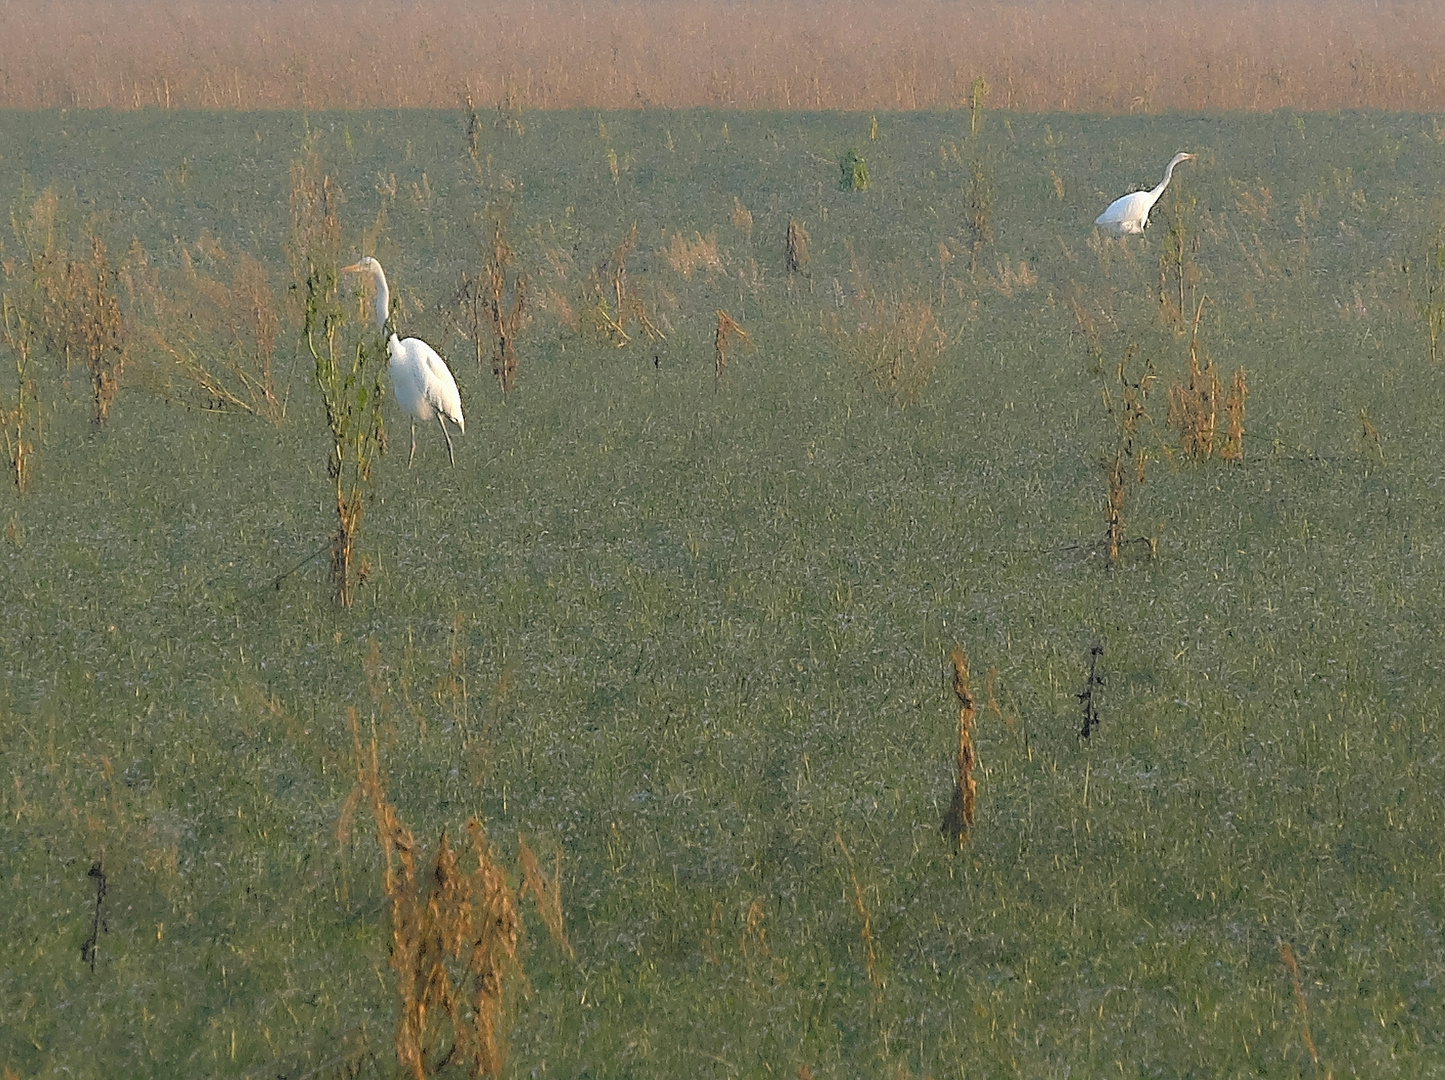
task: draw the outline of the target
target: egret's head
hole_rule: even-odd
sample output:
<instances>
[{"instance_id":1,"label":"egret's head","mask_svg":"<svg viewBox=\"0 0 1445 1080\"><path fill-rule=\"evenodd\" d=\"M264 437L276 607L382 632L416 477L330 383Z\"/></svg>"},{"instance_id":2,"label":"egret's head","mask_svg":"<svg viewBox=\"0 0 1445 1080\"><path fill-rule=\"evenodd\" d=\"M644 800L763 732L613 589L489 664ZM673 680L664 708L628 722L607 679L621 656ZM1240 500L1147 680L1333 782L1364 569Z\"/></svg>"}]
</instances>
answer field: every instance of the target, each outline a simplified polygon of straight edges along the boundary
<instances>
[{"instance_id":1,"label":"egret's head","mask_svg":"<svg viewBox=\"0 0 1445 1080\"><path fill-rule=\"evenodd\" d=\"M1177 164L1186 161L1196 159L1197 155L1186 152L1179 152L1174 158L1172 164Z\"/></svg>"},{"instance_id":2,"label":"egret's head","mask_svg":"<svg viewBox=\"0 0 1445 1080\"><path fill-rule=\"evenodd\" d=\"M365 256L356 263L342 268L342 272L368 273L374 274L378 265L375 259L370 256Z\"/></svg>"}]
</instances>

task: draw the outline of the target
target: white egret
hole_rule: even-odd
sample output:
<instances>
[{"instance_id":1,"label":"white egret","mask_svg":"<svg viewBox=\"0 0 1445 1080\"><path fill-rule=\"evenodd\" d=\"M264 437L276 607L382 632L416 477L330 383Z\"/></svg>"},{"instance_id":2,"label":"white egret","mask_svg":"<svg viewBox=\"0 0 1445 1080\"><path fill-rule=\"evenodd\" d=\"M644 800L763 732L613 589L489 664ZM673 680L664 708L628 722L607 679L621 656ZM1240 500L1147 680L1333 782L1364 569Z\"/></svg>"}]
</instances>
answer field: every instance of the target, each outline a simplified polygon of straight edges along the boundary
<instances>
[{"instance_id":1,"label":"white egret","mask_svg":"<svg viewBox=\"0 0 1445 1080\"><path fill-rule=\"evenodd\" d=\"M452 373L437 352L421 339L411 337L400 340L394 332L388 340L389 369L396 401L412 418L412 438L409 468L413 462L416 448L415 420L428 421L434 417L438 420L447 443L451 464L455 466L453 447L446 425L448 419L464 434L465 426L458 389ZM343 268L343 272L370 274L374 287L374 306L379 327L384 331L389 317L389 288L381 264L371 256L365 256L357 263Z\"/></svg>"},{"instance_id":2,"label":"white egret","mask_svg":"<svg viewBox=\"0 0 1445 1080\"><path fill-rule=\"evenodd\" d=\"M1181 151L1169 162L1162 180L1157 187L1150 190L1136 191L1116 199L1095 221L1095 225L1118 236L1129 234L1142 234L1147 226L1149 213L1170 182L1174 168L1181 162L1194 159L1195 155Z\"/></svg>"}]
</instances>

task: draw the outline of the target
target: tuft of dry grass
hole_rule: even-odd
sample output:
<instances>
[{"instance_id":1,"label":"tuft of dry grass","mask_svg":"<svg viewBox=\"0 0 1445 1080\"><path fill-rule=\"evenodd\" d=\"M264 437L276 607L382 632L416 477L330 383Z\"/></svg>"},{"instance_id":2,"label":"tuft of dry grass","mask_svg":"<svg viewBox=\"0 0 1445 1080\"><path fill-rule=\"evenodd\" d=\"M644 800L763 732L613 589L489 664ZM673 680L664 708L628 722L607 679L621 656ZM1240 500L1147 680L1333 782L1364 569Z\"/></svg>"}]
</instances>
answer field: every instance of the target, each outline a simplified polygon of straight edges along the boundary
<instances>
[{"instance_id":1,"label":"tuft of dry grass","mask_svg":"<svg viewBox=\"0 0 1445 1080\"><path fill-rule=\"evenodd\" d=\"M673 270L689 281L699 269L721 272L724 268L717 246L716 232L710 232L705 238L697 231L690 242L681 232L672 235L669 246L660 252ZM747 227L751 230L751 214L747 218ZM738 216L735 210L734 217L735 222Z\"/></svg>"},{"instance_id":2,"label":"tuft of dry grass","mask_svg":"<svg viewBox=\"0 0 1445 1080\"><path fill-rule=\"evenodd\" d=\"M1239 367L1232 377L1230 387L1223 404L1226 422L1226 437L1219 451L1220 458L1227 461L1240 462L1244 461L1245 405L1249 392L1245 368Z\"/></svg>"},{"instance_id":3,"label":"tuft of dry grass","mask_svg":"<svg viewBox=\"0 0 1445 1080\"><path fill-rule=\"evenodd\" d=\"M14 403L7 407L0 397L0 425L3 429L7 462L18 493L24 494L29 487L34 449L31 433L32 420L38 423L40 412L38 391L30 373L33 332L29 321L7 296L0 297L0 338L10 351L14 361L15 378Z\"/></svg>"},{"instance_id":4,"label":"tuft of dry grass","mask_svg":"<svg viewBox=\"0 0 1445 1080\"><path fill-rule=\"evenodd\" d=\"M977 756L973 738L973 729L976 712L976 703L969 686L969 666L967 658L960 646L955 642L950 657L954 672L953 689L959 704L959 729L955 785L951 804L942 821L941 831L952 844L961 849L965 845L975 821L977 784L973 774L977 766ZM992 669L990 669L990 701L992 702Z\"/></svg>"},{"instance_id":5,"label":"tuft of dry grass","mask_svg":"<svg viewBox=\"0 0 1445 1080\"><path fill-rule=\"evenodd\" d=\"M886 979L883 974L872 924L871 912L868 907L865 894L858 877L851 853L843 839L840 830L835 830L835 841L846 860L851 888L851 903L860 920L860 939L863 946L866 976L874 994L875 1005L886 985Z\"/></svg>"},{"instance_id":6,"label":"tuft of dry grass","mask_svg":"<svg viewBox=\"0 0 1445 1080\"><path fill-rule=\"evenodd\" d=\"M902 300L894 301L878 297L850 333L835 325L834 330L843 347L853 352L863 370L879 391L894 405L905 407L917 400L927 386L942 358L947 339L931 304L926 301Z\"/></svg>"},{"instance_id":7,"label":"tuft of dry grass","mask_svg":"<svg viewBox=\"0 0 1445 1080\"><path fill-rule=\"evenodd\" d=\"M1207 296L1201 296L1196 309L1188 352L1189 380L1187 385L1177 383L1169 387L1168 424L1178 432L1181 449L1188 455L1198 460L1206 459L1213 454L1217 427L1217 416L1221 385L1214 370L1212 358L1205 354L1205 363L1201 367L1200 356L1202 351L1199 340L1200 323Z\"/></svg>"}]
</instances>

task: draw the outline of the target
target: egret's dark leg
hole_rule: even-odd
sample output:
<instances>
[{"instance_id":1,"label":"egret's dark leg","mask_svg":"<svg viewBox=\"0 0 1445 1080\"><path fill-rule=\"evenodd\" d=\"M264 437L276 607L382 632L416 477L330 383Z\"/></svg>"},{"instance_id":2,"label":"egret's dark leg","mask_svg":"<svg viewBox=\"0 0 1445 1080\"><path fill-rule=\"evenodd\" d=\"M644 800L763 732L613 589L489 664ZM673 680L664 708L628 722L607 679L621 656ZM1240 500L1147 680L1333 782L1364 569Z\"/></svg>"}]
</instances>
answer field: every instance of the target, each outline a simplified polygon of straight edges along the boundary
<instances>
[{"instance_id":1,"label":"egret's dark leg","mask_svg":"<svg viewBox=\"0 0 1445 1080\"><path fill-rule=\"evenodd\" d=\"M437 417L447 443L451 465L455 468L455 460L453 448L444 418L438 412Z\"/></svg>"},{"instance_id":2,"label":"egret's dark leg","mask_svg":"<svg viewBox=\"0 0 1445 1080\"><path fill-rule=\"evenodd\" d=\"M415 422L413 419L411 427L411 450L409 458L408 467L410 468L414 461L416 445Z\"/></svg>"}]
</instances>

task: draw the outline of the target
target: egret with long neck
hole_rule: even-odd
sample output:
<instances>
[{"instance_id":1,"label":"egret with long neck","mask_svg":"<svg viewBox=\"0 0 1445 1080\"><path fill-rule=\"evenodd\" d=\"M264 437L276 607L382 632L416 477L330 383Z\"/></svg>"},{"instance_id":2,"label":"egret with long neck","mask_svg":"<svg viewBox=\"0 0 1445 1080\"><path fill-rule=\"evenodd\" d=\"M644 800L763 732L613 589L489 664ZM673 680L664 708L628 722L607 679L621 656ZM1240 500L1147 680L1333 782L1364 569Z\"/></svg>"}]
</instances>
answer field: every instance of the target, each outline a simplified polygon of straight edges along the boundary
<instances>
[{"instance_id":1,"label":"egret with long neck","mask_svg":"<svg viewBox=\"0 0 1445 1080\"><path fill-rule=\"evenodd\" d=\"M458 388L451 372L440 356L422 339L411 337L401 340L393 331L387 342L389 365L394 394L398 403L412 418L412 438L409 468L413 462L416 450L416 421L437 419L447 443L451 464L455 466L454 450L446 424L449 419L464 435L465 425ZM374 290L373 304L379 329L385 334L390 316L390 295L387 280L381 265L374 257L366 256L357 263L343 268L343 272L352 272L370 276Z\"/></svg>"},{"instance_id":2,"label":"egret with long neck","mask_svg":"<svg viewBox=\"0 0 1445 1080\"><path fill-rule=\"evenodd\" d=\"M1161 181L1154 189L1133 192L1117 199L1094 221L1097 226L1117 236L1142 234L1147 226L1150 212L1170 182L1175 167L1182 162L1196 158L1193 154L1181 152L1174 156L1168 164Z\"/></svg>"}]
</instances>

